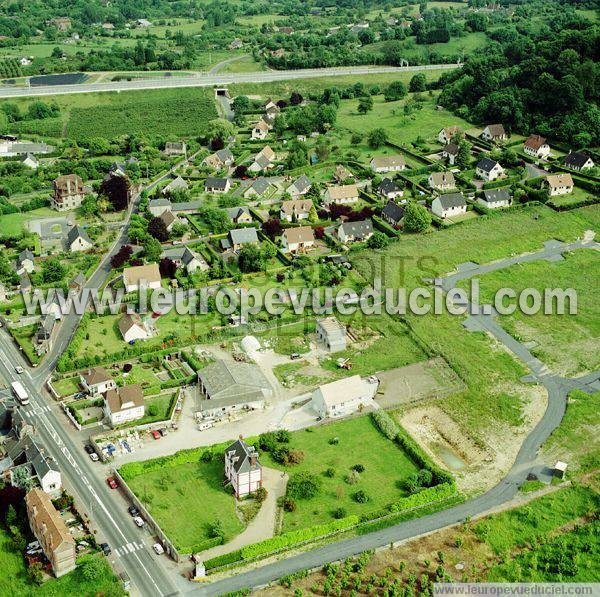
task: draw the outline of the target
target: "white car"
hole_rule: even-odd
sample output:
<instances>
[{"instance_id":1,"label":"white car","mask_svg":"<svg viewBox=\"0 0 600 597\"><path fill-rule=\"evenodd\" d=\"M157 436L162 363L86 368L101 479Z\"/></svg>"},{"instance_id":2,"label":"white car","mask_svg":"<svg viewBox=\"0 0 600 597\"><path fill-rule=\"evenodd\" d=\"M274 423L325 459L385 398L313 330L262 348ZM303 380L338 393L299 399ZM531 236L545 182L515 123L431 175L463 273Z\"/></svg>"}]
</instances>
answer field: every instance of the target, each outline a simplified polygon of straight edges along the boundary
<instances>
[{"instance_id":1,"label":"white car","mask_svg":"<svg viewBox=\"0 0 600 597\"><path fill-rule=\"evenodd\" d=\"M144 525L144 521L140 516L137 516L133 517L133 520L138 527L143 527Z\"/></svg>"},{"instance_id":2,"label":"white car","mask_svg":"<svg viewBox=\"0 0 600 597\"><path fill-rule=\"evenodd\" d=\"M159 543L155 543L153 546L154 551L159 555L163 554L164 552L164 550L161 544Z\"/></svg>"},{"instance_id":3,"label":"white car","mask_svg":"<svg viewBox=\"0 0 600 597\"><path fill-rule=\"evenodd\" d=\"M19 366L17 366L16 365L15 370L18 374L22 374L24 371L23 367Z\"/></svg>"},{"instance_id":4,"label":"white car","mask_svg":"<svg viewBox=\"0 0 600 597\"><path fill-rule=\"evenodd\" d=\"M90 459L94 462L97 462L99 459L99 457L97 453L94 452L89 454Z\"/></svg>"}]
</instances>

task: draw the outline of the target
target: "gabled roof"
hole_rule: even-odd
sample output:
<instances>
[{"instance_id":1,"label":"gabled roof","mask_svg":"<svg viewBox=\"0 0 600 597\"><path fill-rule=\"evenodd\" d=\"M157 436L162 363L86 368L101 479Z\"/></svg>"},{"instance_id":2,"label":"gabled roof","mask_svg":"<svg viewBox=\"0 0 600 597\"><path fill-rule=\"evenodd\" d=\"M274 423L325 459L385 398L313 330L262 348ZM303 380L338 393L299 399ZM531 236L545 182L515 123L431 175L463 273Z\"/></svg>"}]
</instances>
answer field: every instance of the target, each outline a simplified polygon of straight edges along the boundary
<instances>
[{"instance_id":1,"label":"gabled roof","mask_svg":"<svg viewBox=\"0 0 600 597\"><path fill-rule=\"evenodd\" d=\"M546 144L546 138L540 136L536 134L531 134L524 143L524 146L534 150L538 150L541 147Z\"/></svg>"},{"instance_id":2,"label":"gabled roof","mask_svg":"<svg viewBox=\"0 0 600 597\"><path fill-rule=\"evenodd\" d=\"M454 125L449 127L445 127L443 130L445 134L446 138L450 138L456 135L461 133L461 129L459 125Z\"/></svg>"},{"instance_id":3,"label":"gabled roof","mask_svg":"<svg viewBox=\"0 0 600 597\"><path fill-rule=\"evenodd\" d=\"M106 369L99 366L91 368L86 371L80 373L80 374L88 385L94 385L106 382L112 380L112 378Z\"/></svg>"},{"instance_id":4,"label":"gabled roof","mask_svg":"<svg viewBox=\"0 0 600 597\"><path fill-rule=\"evenodd\" d=\"M381 182L378 188L379 193L385 195L392 193L396 193L401 190L399 186L392 180L386 177L381 181Z\"/></svg>"},{"instance_id":5,"label":"gabled roof","mask_svg":"<svg viewBox=\"0 0 600 597\"><path fill-rule=\"evenodd\" d=\"M135 313L130 314L124 314L119 321L118 324L119 329L123 337L131 329L134 327L140 327L145 329L142 319L139 314Z\"/></svg>"},{"instance_id":6,"label":"gabled roof","mask_svg":"<svg viewBox=\"0 0 600 597\"><path fill-rule=\"evenodd\" d=\"M211 400L230 398L239 399L250 394L255 397L262 395L262 390L271 391L270 384L262 372L257 366L252 364L217 360L198 371L198 376Z\"/></svg>"},{"instance_id":7,"label":"gabled roof","mask_svg":"<svg viewBox=\"0 0 600 597\"><path fill-rule=\"evenodd\" d=\"M123 272L123 277L128 285L135 284L143 280L147 282L160 282L161 278L158 264L154 263L144 265L125 268Z\"/></svg>"},{"instance_id":8,"label":"gabled roof","mask_svg":"<svg viewBox=\"0 0 600 597\"><path fill-rule=\"evenodd\" d=\"M447 194L441 195L438 199L443 209L447 209L464 206L466 205L466 201L462 193L451 193Z\"/></svg>"},{"instance_id":9,"label":"gabled roof","mask_svg":"<svg viewBox=\"0 0 600 597\"><path fill-rule=\"evenodd\" d=\"M33 517L32 526L44 535L44 544L48 546L53 551L55 551L64 544L70 545L74 550L75 540L73 536L69 531L59 512L55 509L49 495L44 492L41 488L36 487L30 490L25 497L26 504Z\"/></svg>"},{"instance_id":10,"label":"gabled roof","mask_svg":"<svg viewBox=\"0 0 600 597\"><path fill-rule=\"evenodd\" d=\"M177 176L176 178L163 188L162 193L168 193L177 190L187 190L189 187L188 183L180 176Z\"/></svg>"},{"instance_id":11,"label":"gabled roof","mask_svg":"<svg viewBox=\"0 0 600 597\"><path fill-rule=\"evenodd\" d=\"M292 183L288 189L288 193L292 187L299 193L303 193L307 191L312 185L310 179L304 173Z\"/></svg>"},{"instance_id":12,"label":"gabled roof","mask_svg":"<svg viewBox=\"0 0 600 597\"><path fill-rule=\"evenodd\" d=\"M230 208L226 208L227 213L232 220L237 220L240 216L245 214L250 215L249 207L245 206L238 206Z\"/></svg>"},{"instance_id":13,"label":"gabled roof","mask_svg":"<svg viewBox=\"0 0 600 597\"><path fill-rule=\"evenodd\" d=\"M109 390L106 394L106 402L111 413L119 412L144 405L144 400L142 388L139 384L131 384Z\"/></svg>"},{"instance_id":14,"label":"gabled roof","mask_svg":"<svg viewBox=\"0 0 600 597\"><path fill-rule=\"evenodd\" d=\"M312 208L313 204L312 200L308 199L298 199L296 200L287 200L282 202L281 207L281 212L286 215L291 216L295 214L308 214Z\"/></svg>"},{"instance_id":15,"label":"gabled roof","mask_svg":"<svg viewBox=\"0 0 600 597\"><path fill-rule=\"evenodd\" d=\"M172 203L168 198L159 198L150 200L149 203L149 209L155 207L171 207Z\"/></svg>"},{"instance_id":16,"label":"gabled roof","mask_svg":"<svg viewBox=\"0 0 600 597\"><path fill-rule=\"evenodd\" d=\"M289 228L284 231L283 234L288 244L304 243L314 241L315 239L313 229L309 226L301 226L299 227Z\"/></svg>"},{"instance_id":17,"label":"gabled roof","mask_svg":"<svg viewBox=\"0 0 600 597\"><path fill-rule=\"evenodd\" d=\"M460 149L458 145L454 143L449 143L443 148L443 152L449 155L453 155L454 156L458 155Z\"/></svg>"},{"instance_id":18,"label":"gabled roof","mask_svg":"<svg viewBox=\"0 0 600 597\"><path fill-rule=\"evenodd\" d=\"M554 188L562 186L574 186L573 180L571 174L567 173L560 173L562 174L548 175L546 179L550 187Z\"/></svg>"},{"instance_id":19,"label":"gabled roof","mask_svg":"<svg viewBox=\"0 0 600 597\"><path fill-rule=\"evenodd\" d=\"M261 151L257 154L257 157L261 155L265 157L267 160L271 161L275 159L276 155L274 151L268 145L264 147L263 147Z\"/></svg>"},{"instance_id":20,"label":"gabled roof","mask_svg":"<svg viewBox=\"0 0 600 597\"><path fill-rule=\"evenodd\" d=\"M73 244L78 238L80 238L91 245L92 242L85 229L75 224L69 231L67 237L67 242L69 246Z\"/></svg>"},{"instance_id":21,"label":"gabled roof","mask_svg":"<svg viewBox=\"0 0 600 597\"><path fill-rule=\"evenodd\" d=\"M508 189L496 189L484 190L484 195L482 199L487 202L510 201L511 196Z\"/></svg>"},{"instance_id":22,"label":"gabled roof","mask_svg":"<svg viewBox=\"0 0 600 597\"><path fill-rule=\"evenodd\" d=\"M251 227L252 228L246 228L236 229L229 231L229 237L232 244L237 245L243 244L254 243L258 242L258 238L256 229Z\"/></svg>"},{"instance_id":23,"label":"gabled roof","mask_svg":"<svg viewBox=\"0 0 600 597\"><path fill-rule=\"evenodd\" d=\"M454 188L455 184L455 180L452 172L441 171L443 172L432 172L430 176L434 186L444 186L448 185Z\"/></svg>"},{"instance_id":24,"label":"gabled roof","mask_svg":"<svg viewBox=\"0 0 600 597\"><path fill-rule=\"evenodd\" d=\"M223 149L216 151L215 154L222 162L231 161L235 158L233 154L229 148L223 148Z\"/></svg>"},{"instance_id":25,"label":"gabled roof","mask_svg":"<svg viewBox=\"0 0 600 597\"><path fill-rule=\"evenodd\" d=\"M343 230L345 235L363 238L369 234L373 232L372 220L367 219L363 221L344 222L339 228Z\"/></svg>"},{"instance_id":26,"label":"gabled roof","mask_svg":"<svg viewBox=\"0 0 600 597\"><path fill-rule=\"evenodd\" d=\"M223 190L227 189L228 184L230 180L228 178L208 177L205 182L205 189L212 189Z\"/></svg>"},{"instance_id":27,"label":"gabled roof","mask_svg":"<svg viewBox=\"0 0 600 597\"><path fill-rule=\"evenodd\" d=\"M85 275L81 272L80 272L70 280L69 285L72 286L77 287L81 287L85 285L86 280Z\"/></svg>"},{"instance_id":28,"label":"gabled roof","mask_svg":"<svg viewBox=\"0 0 600 597\"><path fill-rule=\"evenodd\" d=\"M365 396L365 382L359 375L343 378L333 382L319 386L317 392L321 392L320 393L326 406L330 408Z\"/></svg>"},{"instance_id":29,"label":"gabled roof","mask_svg":"<svg viewBox=\"0 0 600 597\"><path fill-rule=\"evenodd\" d=\"M17 260L19 265L28 260L32 261L34 260L34 256L30 249L25 249L19 253Z\"/></svg>"},{"instance_id":30,"label":"gabled roof","mask_svg":"<svg viewBox=\"0 0 600 597\"><path fill-rule=\"evenodd\" d=\"M344 185L342 186L332 186L327 189L327 192L331 200L347 199L351 198L358 197L359 193L357 185Z\"/></svg>"},{"instance_id":31,"label":"gabled roof","mask_svg":"<svg viewBox=\"0 0 600 597\"><path fill-rule=\"evenodd\" d=\"M381 213L389 219L397 223L403 218L404 214L405 208L395 203L394 201L390 200L383 209Z\"/></svg>"},{"instance_id":32,"label":"gabled roof","mask_svg":"<svg viewBox=\"0 0 600 597\"><path fill-rule=\"evenodd\" d=\"M477 164L476 168L484 171L489 173L500 163L488 157L483 157Z\"/></svg>"},{"instance_id":33,"label":"gabled roof","mask_svg":"<svg viewBox=\"0 0 600 597\"><path fill-rule=\"evenodd\" d=\"M256 130L257 129L262 132L268 132L270 129L269 125L262 119L255 124L253 128Z\"/></svg>"},{"instance_id":34,"label":"gabled roof","mask_svg":"<svg viewBox=\"0 0 600 597\"><path fill-rule=\"evenodd\" d=\"M582 153L576 152L572 152L565 156L563 162L565 166L569 167L573 167L577 169L584 167L586 163L590 160L589 156Z\"/></svg>"},{"instance_id":35,"label":"gabled roof","mask_svg":"<svg viewBox=\"0 0 600 597\"><path fill-rule=\"evenodd\" d=\"M233 470L238 474L260 469L260 465L258 461L258 455L254 447L249 445L240 438L230 445L225 451L226 457L230 460Z\"/></svg>"},{"instance_id":36,"label":"gabled roof","mask_svg":"<svg viewBox=\"0 0 600 597\"><path fill-rule=\"evenodd\" d=\"M492 137L501 137L506 135L505 130L502 124L491 124L486 127Z\"/></svg>"},{"instance_id":37,"label":"gabled roof","mask_svg":"<svg viewBox=\"0 0 600 597\"><path fill-rule=\"evenodd\" d=\"M167 227L174 223L177 219L177 218L173 213L171 210L166 210L159 216L157 217L161 220L162 220Z\"/></svg>"},{"instance_id":38,"label":"gabled roof","mask_svg":"<svg viewBox=\"0 0 600 597\"><path fill-rule=\"evenodd\" d=\"M254 191L259 195L263 195L270 187L270 183L268 179L264 177L259 177L254 181L250 187Z\"/></svg>"},{"instance_id":39,"label":"gabled roof","mask_svg":"<svg viewBox=\"0 0 600 597\"><path fill-rule=\"evenodd\" d=\"M382 156L374 157L371 162L373 166L377 169L382 168L405 167L406 164L404 156L400 154L395 155L387 156Z\"/></svg>"}]
</instances>

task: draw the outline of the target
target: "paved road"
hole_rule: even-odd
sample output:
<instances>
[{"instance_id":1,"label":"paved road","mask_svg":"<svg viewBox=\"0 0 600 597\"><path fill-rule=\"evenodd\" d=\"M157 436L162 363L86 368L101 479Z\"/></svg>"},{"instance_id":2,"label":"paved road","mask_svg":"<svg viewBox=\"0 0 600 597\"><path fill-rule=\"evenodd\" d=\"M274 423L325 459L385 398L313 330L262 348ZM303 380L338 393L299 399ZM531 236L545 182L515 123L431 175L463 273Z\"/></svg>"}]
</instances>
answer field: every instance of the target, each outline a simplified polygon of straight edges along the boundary
<instances>
[{"instance_id":1,"label":"paved road","mask_svg":"<svg viewBox=\"0 0 600 597\"><path fill-rule=\"evenodd\" d=\"M4 87L0 88L0 98L39 96L64 94L151 89L197 87L207 87L240 83L259 83L298 79L337 76L413 72L426 70L449 69L457 68L459 64L430 65L399 67L373 66L341 67L314 69L291 70L217 74L201 73L187 77L172 77L157 79L142 79L127 81L114 81L84 84L58 85L39 87L16 87L12 88Z\"/></svg>"},{"instance_id":2,"label":"paved road","mask_svg":"<svg viewBox=\"0 0 600 597\"><path fill-rule=\"evenodd\" d=\"M250 57L248 54L237 56L227 59L217 64L209 70L209 75L215 75L220 72L223 68L232 63Z\"/></svg>"}]
</instances>

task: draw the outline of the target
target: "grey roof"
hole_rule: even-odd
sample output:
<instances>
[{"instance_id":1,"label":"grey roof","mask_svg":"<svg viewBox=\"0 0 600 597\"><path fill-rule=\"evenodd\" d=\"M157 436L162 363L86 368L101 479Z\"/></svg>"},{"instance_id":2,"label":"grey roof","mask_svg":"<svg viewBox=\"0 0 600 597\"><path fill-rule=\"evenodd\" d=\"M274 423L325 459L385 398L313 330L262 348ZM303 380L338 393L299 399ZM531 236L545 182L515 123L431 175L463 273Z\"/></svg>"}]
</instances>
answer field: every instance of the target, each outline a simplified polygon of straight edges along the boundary
<instances>
[{"instance_id":1,"label":"grey roof","mask_svg":"<svg viewBox=\"0 0 600 597\"><path fill-rule=\"evenodd\" d=\"M213 189L224 190L227 188L228 180L230 179L224 178L212 177L208 177L205 182L205 189Z\"/></svg>"},{"instance_id":2,"label":"grey roof","mask_svg":"<svg viewBox=\"0 0 600 597\"><path fill-rule=\"evenodd\" d=\"M452 193L448 194L442 195L438 198L443 209L447 209L466 205L466 201L462 193Z\"/></svg>"},{"instance_id":3,"label":"grey roof","mask_svg":"<svg viewBox=\"0 0 600 597\"><path fill-rule=\"evenodd\" d=\"M266 177L260 177L254 181L251 187L257 194L262 195L269 189L270 183Z\"/></svg>"},{"instance_id":4,"label":"grey roof","mask_svg":"<svg viewBox=\"0 0 600 597\"><path fill-rule=\"evenodd\" d=\"M20 275L19 285L21 290L30 290L32 286L31 281L28 274L26 272L22 272L24 273Z\"/></svg>"},{"instance_id":5,"label":"grey roof","mask_svg":"<svg viewBox=\"0 0 600 597\"><path fill-rule=\"evenodd\" d=\"M83 273L79 272L69 283L71 285L78 286L82 286L86 283L86 279Z\"/></svg>"},{"instance_id":6,"label":"grey roof","mask_svg":"<svg viewBox=\"0 0 600 597\"><path fill-rule=\"evenodd\" d=\"M248 228L236 229L229 231L229 238L232 244L237 245L241 244L254 243L258 242L258 238L256 229L252 227Z\"/></svg>"},{"instance_id":7,"label":"grey roof","mask_svg":"<svg viewBox=\"0 0 600 597\"><path fill-rule=\"evenodd\" d=\"M169 184L164 187L162 193L169 192L176 190L185 190L189 188L188 184L181 176L177 176L176 178L172 180Z\"/></svg>"},{"instance_id":8,"label":"grey roof","mask_svg":"<svg viewBox=\"0 0 600 597\"><path fill-rule=\"evenodd\" d=\"M255 159L255 162L263 169L268 167L271 163L271 161L263 154L258 154Z\"/></svg>"},{"instance_id":9,"label":"grey roof","mask_svg":"<svg viewBox=\"0 0 600 597\"><path fill-rule=\"evenodd\" d=\"M33 153L27 152L28 153L22 155L20 159L21 162L23 162L27 160L31 160L35 162L36 164L40 162L39 161Z\"/></svg>"},{"instance_id":10,"label":"grey roof","mask_svg":"<svg viewBox=\"0 0 600 597\"><path fill-rule=\"evenodd\" d=\"M171 206L171 201L167 198L156 198L158 199L153 199L149 201L149 208L155 207L166 206Z\"/></svg>"},{"instance_id":11,"label":"grey roof","mask_svg":"<svg viewBox=\"0 0 600 597\"><path fill-rule=\"evenodd\" d=\"M400 206L393 201L389 200L387 204L382 211L382 216L386 216L387 219L391 220L396 223L400 222L404 215L405 208Z\"/></svg>"},{"instance_id":12,"label":"grey roof","mask_svg":"<svg viewBox=\"0 0 600 597\"><path fill-rule=\"evenodd\" d=\"M564 163L567 167L582 168L585 164L590 158L586 155L582 153L576 152L570 152L564 159Z\"/></svg>"},{"instance_id":13,"label":"grey roof","mask_svg":"<svg viewBox=\"0 0 600 597\"><path fill-rule=\"evenodd\" d=\"M381 182L378 188L380 194L386 195L390 193L394 193L400 191L400 187L396 183L390 179L386 177Z\"/></svg>"},{"instance_id":14,"label":"grey roof","mask_svg":"<svg viewBox=\"0 0 600 597\"><path fill-rule=\"evenodd\" d=\"M216 154L222 162L224 162L235 159L234 158L234 156L230 149L226 148L225 148L215 152Z\"/></svg>"},{"instance_id":15,"label":"grey roof","mask_svg":"<svg viewBox=\"0 0 600 597\"><path fill-rule=\"evenodd\" d=\"M56 322L55 317L51 314L47 314L42 316L40 323L36 331L36 338L39 340L44 340L49 338L54 328Z\"/></svg>"},{"instance_id":16,"label":"grey roof","mask_svg":"<svg viewBox=\"0 0 600 597\"><path fill-rule=\"evenodd\" d=\"M443 151L450 155L458 155L460 149L458 145L453 143L448 143L443 149Z\"/></svg>"},{"instance_id":17,"label":"grey roof","mask_svg":"<svg viewBox=\"0 0 600 597\"><path fill-rule=\"evenodd\" d=\"M42 143L18 142L13 142L9 147L9 152L17 154L38 153L49 153L53 152L55 148L52 146Z\"/></svg>"},{"instance_id":18,"label":"grey roof","mask_svg":"<svg viewBox=\"0 0 600 597\"><path fill-rule=\"evenodd\" d=\"M297 193L302 193L308 190L312 185L311 181L307 176L303 174L297 179L292 183L291 187L293 187L299 192Z\"/></svg>"},{"instance_id":19,"label":"grey roof","mask_svg":"<svg viewBox=\"0 0 600 597\"><path fill-rule=\"evenodd\" d=\"M484 157L478 162L476 167L486 172L490 172L498 163L497 161L490 158Z\"/></svg>"},{"instance_id":20,"label":"grey roof","mask_svg":"<svg viewBox=\"0 0 600 597\"><path fill-rule=\"evenodd\" d=\"M171 204L171 211L175 212L199 210L203 206L203 201L197 200L196 201L182 202L176 202Z\"/></svg>"},{"instance_id":21,"label":"grey roof","mask_svg":"<svg viewBox=\"0 0 600 597\"><path fill-rule=\"evenodd\" d=\"M204 387L210 400L228 400L233 399L235 403L244 401L248 396L255 397L264 396L263 392L271 392L272 390L268 380L257 366L252 364L235 362L227 362L223 360L217 360L198 371L199 379Z\"/></svg>"},{"instance_id":22,"label":"grey roof","mask_svg":"<svg viewBox=\"0 0 600 597\"><path fill-rule=\"evenodd\" d=\"M345 222L340 227L346 235L362 238L373 232L372 220L368 219L363 221Z\"/></svg>"},{"instance_id":23,"label":"grey roof","mask_svg":"<svg viewBox=\"0 0 600 597\"><path fill-rule=\"evenodd\" d=\"M49 472L59 470L53 459L45 454L35 441L32 441L25 450L26 460L31 463L37 476L41 479Z\"/></svg>"},{"instance_id":24,"label":"grey roof","mask_svg":"<svg viewBox=\"0 0 600 597\"><path fill-rule=\"evenodd\" d=\"M67 242L69 246L78 238L81 238L91 244L93 244L87 233L81 226L75 225L69 231L67 237Z\"/></svg>"},{"instance_id":25,"label":"grey roof","mask_svg":"<svg viewBox=\"0 0 600 597\"><path fill-rule=\"evenodd\" d=\"M172 260L179 261L186 266L195 259L204 260L202 257L185 246L180 246L167 249L162 252L161 257L165 257Z\"/></svg>"},{"instance_id":26,"label":"grey roof","mask_svg":"<svg viewBox=\"0 0 600 597\"><path fill-rule=\"evenodd\" d=\"M259 469L260 465L257 457L253 466L251 463L251 456L258 456L255 448L249 445L240 438L230 445L225 451L226 455L228 455L231 461L233 469L238 473L244 473Z\"/></svg>"},{"instance_id":27,"label":"grey roof","mask_svg":"<svg viewBox=\"0 0 600 597\"><path fill-rule=\"evenodd\" d=\"M241 214L250 214L249 208L246 206L237 206L239 207L226 208L226 210L230 218L233 220L237 219Z\"/></svg>"},{"instance_id":28,"label":"grey roof","mask_svg":"<svg viewBox=\"0 0 600 597\"><path fill-rule=\"evenodd\" d=\"M19 265L23 263L24 261L29 260L33 261L34 260L34 256L30 249L24 249L18 256L18 261Z\"/></svg>"},{"instance_id":29,"label":"grey roof","mask_svg":"<svg viewBox=\"0 0 600 597\"><path fill-rule=\"evenodd\" d=\"M499 189L484 190L484 195L483 199L487 202L506 201L510 201L511 197L508 189L502 188Z\"/></svg>"}]
</instances>

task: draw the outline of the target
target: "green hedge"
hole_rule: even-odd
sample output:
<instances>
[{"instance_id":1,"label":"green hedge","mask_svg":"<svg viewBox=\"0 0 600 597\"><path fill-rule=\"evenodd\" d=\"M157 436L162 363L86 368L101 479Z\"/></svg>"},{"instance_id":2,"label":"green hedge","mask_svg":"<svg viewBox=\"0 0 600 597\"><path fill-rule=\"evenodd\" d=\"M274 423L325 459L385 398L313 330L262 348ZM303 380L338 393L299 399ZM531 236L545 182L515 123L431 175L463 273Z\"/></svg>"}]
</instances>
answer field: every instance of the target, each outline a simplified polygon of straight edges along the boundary
<instances>
[{"instance_id":1,"label":"green hedge","mask_svg":"<svg viewBox=\"0 0 600 597\"><path fill-rule=\"evenodd\" d=\"M193 553L200 553L207 550L212 548L223 544L224 540L223 536L218 536L211 538L207 539L195 545L191 551Z\"/></svg>"},{"instance_id":2,"label":"green hedge","mask_svg":"<svg viewBox=\"0 0 600 597\"><path fill-rule=\"evenodd\" d=\"M398 232L393 227L376 215L372 215L371 218L374 228L392 238L398 238Z\"/></svg>"},{"instance_id":3,"label":"green hedge","mask_svg":"<svg viewBox=\"0 0 600 597\"><path fill-rule=\"evenodd\" d=\"M390 511L396 513L416 508L438 501L448 498L456 494L456 488L453 482L446 482L435 486L427 488L419 492L399 499L390 506Z\"/></svg>"},{"instance_id":4,"label":"green hedge","mask_svg":"<svg viewBox=\"0 0 600 597\"><path fill-rule=\"evenodd\" d=\"M241 561L242 557L241 550L238 550L223 554L207 560L204 563L205 568L207 571L212 569L217 568L235 563Z\"/></svg>"},{"instance_id":5,"label":"green hedge","mask_svg":"<svg viewBox=\"0 0 600 597\"><path fill-rule=\"evenodd\" d=\"M484 183L482 186L483 189L487 190L509 186L516 183L520 181L520 176L516 175L505 178L500 179L490 182Z\"/></svg>"}]
</instances>

